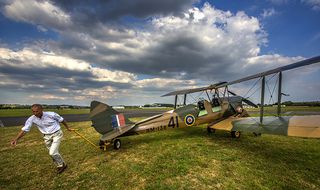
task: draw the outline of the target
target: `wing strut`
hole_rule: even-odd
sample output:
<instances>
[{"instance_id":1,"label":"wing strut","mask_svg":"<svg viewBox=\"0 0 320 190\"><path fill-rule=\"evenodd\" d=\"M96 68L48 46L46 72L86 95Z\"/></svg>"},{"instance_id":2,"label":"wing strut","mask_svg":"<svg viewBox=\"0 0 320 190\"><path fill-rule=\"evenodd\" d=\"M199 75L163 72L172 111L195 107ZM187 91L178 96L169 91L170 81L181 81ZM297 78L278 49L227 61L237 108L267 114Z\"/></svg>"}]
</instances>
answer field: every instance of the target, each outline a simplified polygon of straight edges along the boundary
<instances>
[{"instance_id":1,"label":"wing strut","mask_svg":"<svg viewBox=\"0 0 320 190\"><path fill-rule=\"evenodd\" d=\"M265 88L265 76L262 77L261 88L261 97L260 112L260 122L262 125L263 120L264 108L264 104Z\"/></svg>"},{"instance_id":2,"label":"wing strut","mask_svg":"<svg viewBox=\"0 0 320 190\"><path fill-rule=\"evenodd\" d=\"M208 90L205 91L209 101L212 102L212 100L210 100L210 97L207 91Z\"/></svg>"},{"instance_id":3,"label":"wing strut","mask_svg":"<svg viewBox=\"0 0 320 190\"><path fill-rule=\"evenodd\" d=\"M177 103L178 95L175 95L175 100L174 109L178 108L177 107Z\"/></svg>"},{"instance_id":4,"label":"wing strut","mask_svg":"<svg viewBox=\"0 0 320 190\"><path fill-rule=\"evenodd\" d=\"M277 113L278 117L280 116L281 112L281 101L282 91L281 93L282 89L282 72L279 72L278 91L278 102Z\"/></svg>"}]
</instances>

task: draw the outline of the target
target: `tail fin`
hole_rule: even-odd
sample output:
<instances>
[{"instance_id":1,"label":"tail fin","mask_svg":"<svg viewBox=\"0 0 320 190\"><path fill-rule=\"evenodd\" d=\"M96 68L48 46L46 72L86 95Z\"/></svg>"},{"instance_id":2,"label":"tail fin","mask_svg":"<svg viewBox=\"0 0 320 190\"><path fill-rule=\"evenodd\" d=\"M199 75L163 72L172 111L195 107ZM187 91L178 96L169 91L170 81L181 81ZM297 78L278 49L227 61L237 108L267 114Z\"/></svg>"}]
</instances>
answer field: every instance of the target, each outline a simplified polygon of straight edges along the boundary
<instances>
[{"instance_id":1,"label":"tail fin","mask_svg":"<svg viewBox=\"0 0 320 190\"><path fill-rule=\"evenodd\" d=\"M92 101L91 103L90 114L90 118L92 122L93 126L98 133L102 134L102 135L112 131L114 128L123 126L125 123L129 123L133 124L130 121L117 111L115 110L110 106L106 104L96 101Z\"/></svg>"},{"instance_id":2,"label":"tail fin","mask_svg":"<svg viewBox=\"0 0 320 190\"><path fill-rule=\"evenodd\" d=\"M92 101L91 103L90 110L90 118L92 122L92 125L97 132L103 135L113 130L111 123L111 116L115 114L119 113L110 106L101 102L96 101Z\"/></svg>"},{"instance_id":3,"label":"tail fin","mask_svg":"<svg viewBox=\"0 0 320 190\"><path fill-rule=\"evenodd\" d=\"M96 101L92 101L91 103L90 114L90 118L95 129L95 130L101 134L105 134L113 130L111 123L111 116L115 114L119 113L110 106L106 104Z\"/></svg>"}]
</instances>

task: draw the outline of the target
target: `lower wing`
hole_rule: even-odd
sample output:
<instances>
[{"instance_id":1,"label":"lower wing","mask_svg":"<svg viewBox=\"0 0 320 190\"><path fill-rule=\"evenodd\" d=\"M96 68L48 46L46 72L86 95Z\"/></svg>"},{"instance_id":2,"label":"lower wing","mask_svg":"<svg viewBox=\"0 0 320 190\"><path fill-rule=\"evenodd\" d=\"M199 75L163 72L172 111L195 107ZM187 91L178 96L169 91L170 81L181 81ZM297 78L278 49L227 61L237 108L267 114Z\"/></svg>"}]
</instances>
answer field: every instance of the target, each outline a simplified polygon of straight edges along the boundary
<instances>
[{"instance_id":1,"label":"lower wing","mask_svg":"<svg viewBox=\"0 0 320 190\"><path fill-rule=\"evenodd\" d=\"M265 134L269 134L280 135L301 137L316 138L320 138L320 115L310 115L306 116L291 116L275 117L269 116L263 118L263 122L262 124L259 122L260 118L258 117L248 117L242 118L230 117L210 127L214 129L232 131L251 132Z\"/></svg>"}]
</instances>

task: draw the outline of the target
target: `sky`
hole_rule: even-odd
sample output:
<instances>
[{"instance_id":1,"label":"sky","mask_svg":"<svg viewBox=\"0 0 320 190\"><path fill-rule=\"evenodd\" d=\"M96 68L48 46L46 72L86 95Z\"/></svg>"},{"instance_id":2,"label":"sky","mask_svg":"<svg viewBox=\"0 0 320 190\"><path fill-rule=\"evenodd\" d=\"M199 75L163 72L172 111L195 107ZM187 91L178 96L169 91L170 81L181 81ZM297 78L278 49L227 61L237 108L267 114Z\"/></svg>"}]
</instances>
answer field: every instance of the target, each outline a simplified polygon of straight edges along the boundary
<instances>
[{"instance_id":1,"label":"sky","mask_svg":"<svg viewBox=\"0 0 320 190\"><path fill-rule=\"evenodd\" d=\"M113 105L141 105L159 102L164 103L173 103L174 97L159 97L171 91L206 86L221 81L230 81L309 58L320 55L320 0L244 0L240 1L222 0L201 1L197 0L110 0L106 1L64 0L49 1L45 0L0 0L0 104L12 103L21 104L60 104L89 105L93 99ZM291 95L282 100L301 101L320 101L320 63L283 73L283 91ZM229 87L240 95L245 96L255 80ZM269 79L268 91L272 93L276 77ZM252 97L256 102L259 89Z\"/></svg>"}]
</instances>

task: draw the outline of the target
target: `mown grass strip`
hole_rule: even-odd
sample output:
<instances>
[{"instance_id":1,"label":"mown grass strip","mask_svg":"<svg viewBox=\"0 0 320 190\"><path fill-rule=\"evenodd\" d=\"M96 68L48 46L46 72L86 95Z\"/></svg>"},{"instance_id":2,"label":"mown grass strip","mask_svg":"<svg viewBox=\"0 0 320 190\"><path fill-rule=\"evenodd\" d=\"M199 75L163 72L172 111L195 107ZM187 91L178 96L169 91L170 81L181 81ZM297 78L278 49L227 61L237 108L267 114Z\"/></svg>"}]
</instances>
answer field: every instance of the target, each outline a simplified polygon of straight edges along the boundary
<instances>
[{"instance_id":1,"label":"mown grass strip","mask_svg":"<svg viewBox=\"0 0 320 190\"><path fill-rule=\"evenodd\" d=\"M32 115L32 113L31 109L0 109L0 117L17 117L28 116ZM72 114L89 114L90 110L91 109L45 109L45 111L52 111L57 113L61 115Z\"/></svg>"}]
</instances>

